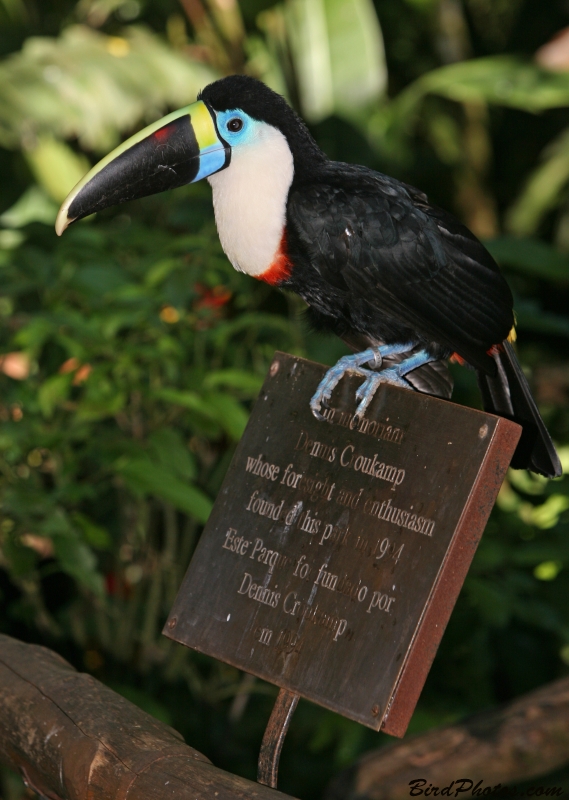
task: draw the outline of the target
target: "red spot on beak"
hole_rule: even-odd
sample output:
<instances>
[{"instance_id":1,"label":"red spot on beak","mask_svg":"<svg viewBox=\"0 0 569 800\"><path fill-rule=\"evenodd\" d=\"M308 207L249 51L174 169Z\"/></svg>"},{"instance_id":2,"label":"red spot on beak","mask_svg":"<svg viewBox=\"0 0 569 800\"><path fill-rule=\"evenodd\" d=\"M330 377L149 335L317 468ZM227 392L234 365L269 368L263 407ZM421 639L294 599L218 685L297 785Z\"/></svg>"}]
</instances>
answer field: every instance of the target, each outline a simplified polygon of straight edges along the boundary
<instances>
[{"instance_id":1,"label":"red spot on beak","mask_svg":"<svg viewBox=\"0 0 569 800\"><path fill-rule=\"evenodd\" d=\"M168 126L158 129L153 135L156 140L161 143L165 142L170 136L171 132Z\"/></svg>"}]
</instances>

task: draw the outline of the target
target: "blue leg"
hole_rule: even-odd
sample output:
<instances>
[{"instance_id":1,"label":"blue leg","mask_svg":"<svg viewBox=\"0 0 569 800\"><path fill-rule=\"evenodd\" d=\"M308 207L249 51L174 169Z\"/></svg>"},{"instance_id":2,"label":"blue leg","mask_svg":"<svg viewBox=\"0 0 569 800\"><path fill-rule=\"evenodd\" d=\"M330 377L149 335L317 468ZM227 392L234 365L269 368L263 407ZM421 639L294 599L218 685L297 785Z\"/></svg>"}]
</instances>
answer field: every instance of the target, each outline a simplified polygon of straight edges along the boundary
<instances>
[{"instance_id":1,"label":"blue leg","mask_svg":"<svg viewBox=\"0 0 569 800\"><path fill-rule=\"evenodd\" d=\"M320 420L324 419L320 411L322 404L327 405L334 389L347 371L352 371L366 379L356 392L356 397L360 402L356 410L356 416L362 417L370 404L378 387L382 383L389 383L409 389L410 385L405 379L405 375L423 365L436 360L424 350L419 351L398 364L378 372L372 370L380 368L383 357L405 353L409 351L415 345L407 344L388 345L369 349L353 356L346 356L340 359L337 364L328 371L320 383L310 403L313 414ZM363 364L369 364L373 369L364 369Z\"/></svg>"},{"instance_id":2,"label":"blue leg","mask_svg":"<svg viewBox=\"0 0 569 800\"><path fill-rule=\"evenodd\" d=\"M366 386L371 378L380 374L363 368L363 364L369 364L374 369L380 369L383 357L407 352L414 346L411 342L370 348L360 353L342 357L335 366L329 369L320 383L310 402L311 410L317 419L323 420L320 410L322 405L326 406L331 397L333 391L347 371L351 371L368 379L362 386ZM372 388L369 400L365 403L364 410L371 400L379 382ZM406 363L417 356L400 363L397 368L402 368ZM416 368L418 364L410 367L409 371ZM391 373L394 368L391 368L384 373ZM390 381L397 384L397 378ZM358 414L363 401L358 408ZM432 360L427 356L427 361Z\"/></svg>"}]
</instances>

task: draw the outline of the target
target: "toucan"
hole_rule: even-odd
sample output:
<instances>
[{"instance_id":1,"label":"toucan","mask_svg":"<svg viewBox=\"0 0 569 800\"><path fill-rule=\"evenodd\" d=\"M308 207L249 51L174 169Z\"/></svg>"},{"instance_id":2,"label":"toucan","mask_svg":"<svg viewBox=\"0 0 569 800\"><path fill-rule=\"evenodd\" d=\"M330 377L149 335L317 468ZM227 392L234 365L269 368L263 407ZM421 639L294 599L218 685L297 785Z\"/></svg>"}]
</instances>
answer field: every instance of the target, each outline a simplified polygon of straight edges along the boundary
<instances>
[{"instance_id":1,"label":"toucan","mask_svg":"<svg viewBox=\"0 0 569 800\"><path fill-rule=\"evenodd\" d=\"M305 124L281 96L256 79L242 75L222 78L205 87L194 103L155 122L120 145L89 172L73 190L59 211L55 229L60 235L70 223L107 207L207 178L212 188L215 219L222 247L234 268L273 286L299 293L306 303L309 320L316 329L336 333L353 350L326 373L310 403L312 411L319 419L341 377L350 369L364 379L356 394L358 416L363 417L379 384L385 382L449 399L452 389L447 360L455 360L476 370L485 410L518 421L524 429L511 465L553 478L562 474L561 463L534 401L512 345L515 335L512 293L493 258L476 237L451 214L431 204L422 191L369 168L330 160L317 145Z\"/></svg>"}]
</instances>

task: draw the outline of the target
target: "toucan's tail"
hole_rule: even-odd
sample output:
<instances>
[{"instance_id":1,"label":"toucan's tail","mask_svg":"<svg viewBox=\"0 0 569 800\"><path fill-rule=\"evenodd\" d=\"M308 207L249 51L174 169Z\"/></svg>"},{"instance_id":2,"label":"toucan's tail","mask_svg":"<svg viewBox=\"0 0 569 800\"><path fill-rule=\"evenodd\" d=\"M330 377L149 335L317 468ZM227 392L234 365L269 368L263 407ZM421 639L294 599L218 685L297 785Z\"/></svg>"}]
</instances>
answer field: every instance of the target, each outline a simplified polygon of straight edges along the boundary
<instances>
[{"instance_id":1,"label":"toucan's tail","mask_svg":"<svg viewBox=\"0 0 569 800\"><path fill-rule=\"evenodd\" d=\"M550 478L562 475L561 464L551 439L531 394L530 389L512 346L508 341L504 341L500 349L496 348L495 359L497 366L497 374L492 377L478 371L478 380L483 399L485 411L509 418L523 426L523 430L519 443L512 459L511 466L517 469L527 469Z\"/></svg>"}]
</instances>

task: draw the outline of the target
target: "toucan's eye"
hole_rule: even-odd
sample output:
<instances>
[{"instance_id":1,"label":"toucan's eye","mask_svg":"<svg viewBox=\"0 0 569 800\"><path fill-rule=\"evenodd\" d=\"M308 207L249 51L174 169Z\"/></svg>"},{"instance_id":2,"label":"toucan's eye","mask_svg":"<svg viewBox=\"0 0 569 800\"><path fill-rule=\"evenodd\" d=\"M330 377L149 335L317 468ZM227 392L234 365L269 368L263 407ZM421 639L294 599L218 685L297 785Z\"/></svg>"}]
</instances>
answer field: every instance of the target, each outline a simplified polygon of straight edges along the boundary
<instances>
[{"instance_id":1,"label":"toucan's eye","mask_svg":"<svg viewBox=\"0 0 569 800\"><path fill-rule=\"evenodd\" d=\"M227 123L227 129L232 132L239 132L243 127L243 123L242 119L236 117L231 119Z\"/></svg>"}]
</instances>

